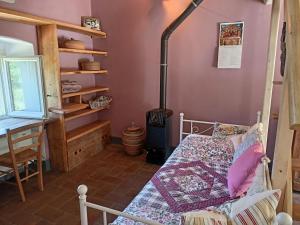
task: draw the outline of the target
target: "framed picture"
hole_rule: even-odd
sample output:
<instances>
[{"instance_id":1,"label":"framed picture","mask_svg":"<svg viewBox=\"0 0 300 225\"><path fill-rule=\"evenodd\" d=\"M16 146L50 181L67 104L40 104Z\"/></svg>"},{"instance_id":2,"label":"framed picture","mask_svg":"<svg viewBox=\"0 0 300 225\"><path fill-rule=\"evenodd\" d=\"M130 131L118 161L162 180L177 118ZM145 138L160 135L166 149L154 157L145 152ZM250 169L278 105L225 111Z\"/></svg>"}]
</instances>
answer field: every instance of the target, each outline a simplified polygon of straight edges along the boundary
<instances>
[{"instance_id":1,"label":"framed picture","mask_svg":"<svg viewBox=\"0 0 300 225\"><path fill-rule=\"evenodd\" d=\"M81 22L83 27L87 27L91 29L100 30L101 30L100 22L98 18L86 16L82 16L81 18Z\"/></svg>"},{"instance_id":2,"label":"framed picture","mask_svg":"<svg viewBox=\"0 0 300 225\"><path fill-rule=\"evenodd\" d=\"M220 43L219 42L220 46L225 46L229 45L231 46L242 45L243 40L244 22L236 22L234 23L220 23L220 35L219 39Z\"/></svg>"}]
</instances>

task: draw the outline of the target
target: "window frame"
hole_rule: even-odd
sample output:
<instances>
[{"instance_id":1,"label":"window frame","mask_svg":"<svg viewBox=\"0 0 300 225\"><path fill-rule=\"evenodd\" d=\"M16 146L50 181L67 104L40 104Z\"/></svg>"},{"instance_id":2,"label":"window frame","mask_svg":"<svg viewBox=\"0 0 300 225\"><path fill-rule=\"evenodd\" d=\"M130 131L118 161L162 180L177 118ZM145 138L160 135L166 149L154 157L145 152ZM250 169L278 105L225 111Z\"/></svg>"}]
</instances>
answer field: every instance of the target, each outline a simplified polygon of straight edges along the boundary
<instances>
[{"instance_id":1,"label":"window frame","mask_svg":"<svg viewBox=\"0 0 300 225\"><path fill-rule=\"evenodd\" d=\"M7 111L8 111L7 108L7 103L5 98L4 83L4 72L2 66L3 65L2 58L0 58L0 95L1 93L3 95L3 99L4 113L5 111L4 115L0 115L0 120L8 118ZM3 76L1 75L2 73L3 75Z\"/></svg>"},{"instance_id":2,"label":"window frame","mask_svg":"<svg viewBox=\"0 0 300 225\"><path fill-rule=\"evenodd\" d=\"M32 118L37 119L45 118L47 116L44 84L44 80L42 68L42 56L34 56L30 57L1 57L0 60L1 66L1 70L3 74L2 79L2 87L4 96L7 96L6 98L4 97L4 102L6 109L6 116L0 117L0 119L4 119L6 117ZM40 112L20 111L15 110L14 105L12 86L10 77L9 66L9 62L15 62L18 61L23 61L34 62L36 66L37 75L38 89L40 100L41 110Z\"/></svg>"}]
</instances>

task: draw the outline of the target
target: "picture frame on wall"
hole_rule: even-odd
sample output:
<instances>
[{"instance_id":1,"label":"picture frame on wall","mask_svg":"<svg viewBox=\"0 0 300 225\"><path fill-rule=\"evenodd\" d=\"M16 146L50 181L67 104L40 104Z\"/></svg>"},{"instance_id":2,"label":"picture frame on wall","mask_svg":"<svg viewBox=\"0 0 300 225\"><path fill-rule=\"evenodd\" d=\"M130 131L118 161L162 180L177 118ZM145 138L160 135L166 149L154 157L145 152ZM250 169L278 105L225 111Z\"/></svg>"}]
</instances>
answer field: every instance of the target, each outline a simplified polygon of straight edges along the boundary
<instances>
[{"instance_id":1,"label":"picture frame on wall","mask_svg":"<svg viewBox=\"0 0 300 225\"><path fill-rule=\"evenodd\" d=\"M84 28L85 27L96 30L101 30L101 25L99 19L95 17L86 16L82 16L81 19L81 24Z\"/></svg>"},{"instance_id":2,"label":"picture frame on wall","mask_svg":"<svg viewBox=\"0 0 300 225\"><path fill-rule=\"evenodd\" d=\"M220 26L219 35L218 58L218 68L223 69L240 69L242 65L242 54L244 34L244 29L245 25L244 22L238 21L240 22L228 22L220 23L219 26Z\"/></svg>"}]
</instances>

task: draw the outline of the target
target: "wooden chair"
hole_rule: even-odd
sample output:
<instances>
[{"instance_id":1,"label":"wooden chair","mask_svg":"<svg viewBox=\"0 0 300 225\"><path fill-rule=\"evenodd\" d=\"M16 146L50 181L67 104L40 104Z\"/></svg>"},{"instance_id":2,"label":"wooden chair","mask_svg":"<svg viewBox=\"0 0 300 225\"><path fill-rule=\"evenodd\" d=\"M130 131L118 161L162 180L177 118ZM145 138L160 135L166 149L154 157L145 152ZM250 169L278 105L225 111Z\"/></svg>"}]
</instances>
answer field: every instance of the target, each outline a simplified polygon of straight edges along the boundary
<instances>
[{"instance_id":1,"label":"wooden chair","mask_svg":"<svg viewBox=\"0 0 300 225\"><path fill-rule=\"evenodd\" d=\"M26 200L22 184L23 181L28 181L28 179L34 176L38 175L38 186L41 192L43 189L42 163L42 151L41 149L43 141L44 122L39 122L37 123L10 130L7 130L7 137L9 152L2 155L0 155L0 166L7 167L11 169L8 171L3 171L1 172L12 174L10 173L15 173L16 182L17 186L18 186L22 201L25 202ZM29 167L29 162L34 162L35 159L37 163L37 170L30 174ZM20 177L19 168L23 167L26 175L22 178Z\"/></svg>"}]
</instances>

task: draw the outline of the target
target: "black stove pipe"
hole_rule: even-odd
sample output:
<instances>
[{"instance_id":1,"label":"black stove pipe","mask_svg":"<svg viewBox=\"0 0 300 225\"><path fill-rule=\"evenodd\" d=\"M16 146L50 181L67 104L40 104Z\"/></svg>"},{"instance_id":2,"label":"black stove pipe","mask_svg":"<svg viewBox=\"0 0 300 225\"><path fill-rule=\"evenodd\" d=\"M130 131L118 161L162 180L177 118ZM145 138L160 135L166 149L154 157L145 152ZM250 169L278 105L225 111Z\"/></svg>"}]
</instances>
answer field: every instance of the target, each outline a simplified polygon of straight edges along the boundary
<instances>
[{"instance_id":1,"label":"black stove pipe","mask_svg":"<svg viewBox=\"0 0 300 225\"><path fill-rule=\"evenodd\" d=\"M174 21L166 28L162 35L161 40L161 55L160 76L160 109L166 110L166 99L167 81L167 77L168 57L168 42L169 38L171 35L184 20L204 1L202 0L193 0L184 12Z\"/></svg>"}]
</instances>

